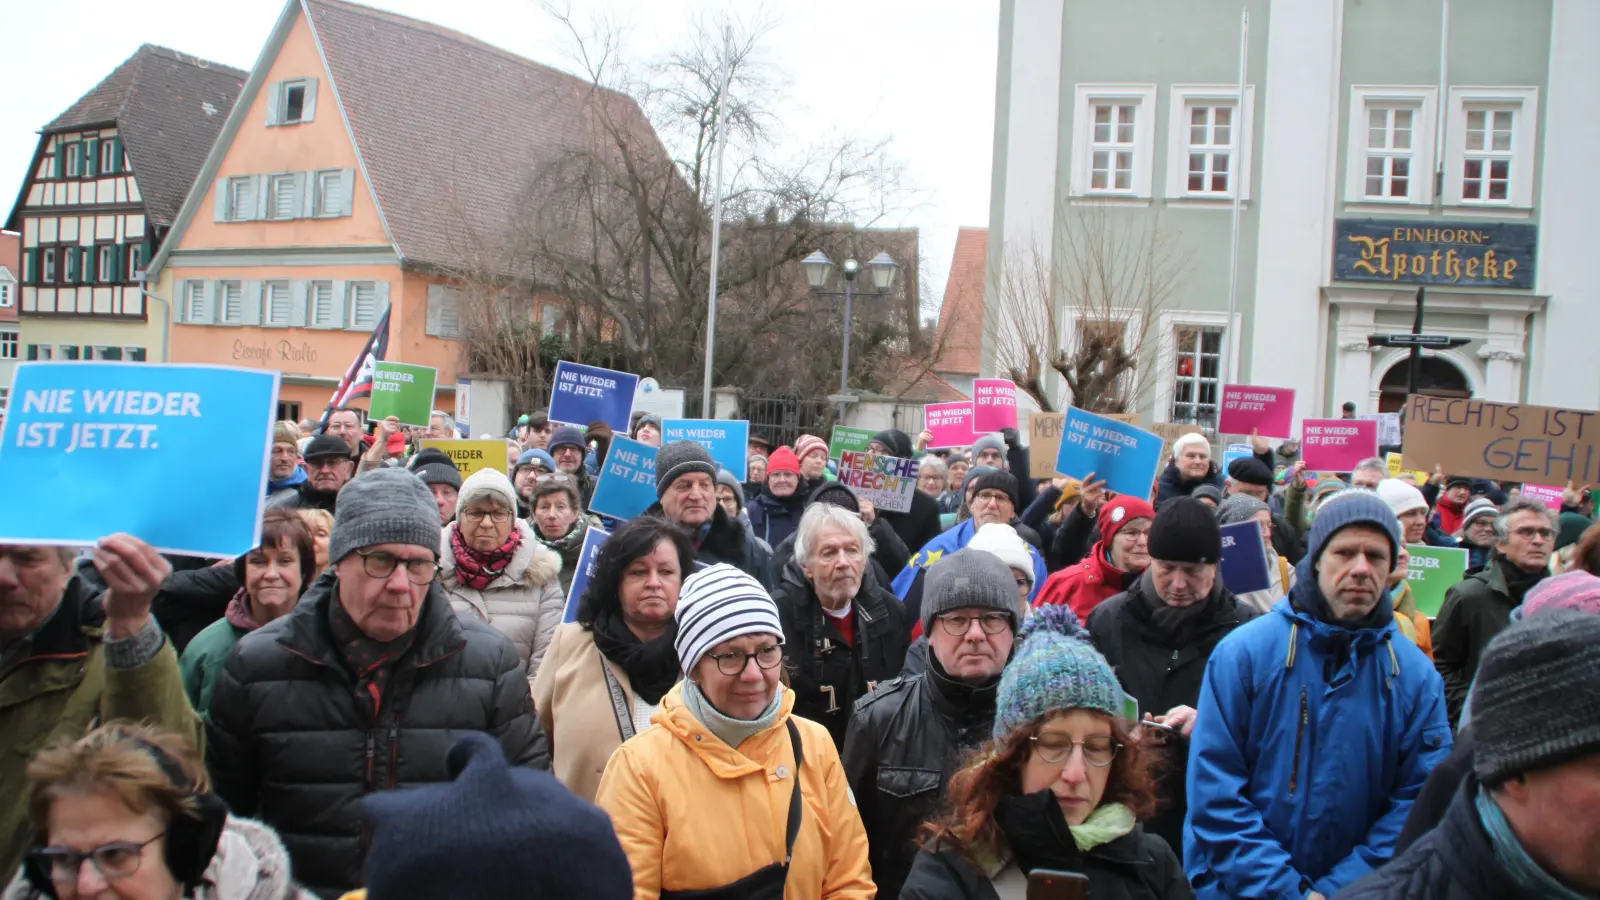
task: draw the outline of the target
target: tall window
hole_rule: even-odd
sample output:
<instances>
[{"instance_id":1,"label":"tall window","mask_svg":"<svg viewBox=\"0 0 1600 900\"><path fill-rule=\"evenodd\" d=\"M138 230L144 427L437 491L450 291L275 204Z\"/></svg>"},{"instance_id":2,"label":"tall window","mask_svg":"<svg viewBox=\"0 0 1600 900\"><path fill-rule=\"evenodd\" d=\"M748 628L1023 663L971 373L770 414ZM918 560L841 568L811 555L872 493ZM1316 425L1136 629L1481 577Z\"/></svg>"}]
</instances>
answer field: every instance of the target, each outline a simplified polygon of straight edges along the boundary
<instances>
[{"instance_id":1,"label":"tall window","mask_svg":"<svg viewBox=\"0 0 1600 900\"><path fill-rule=\"evenodd\" d=\"M269 219L286 220L295 218L299 204L299 195L296 177L292 174L272 175L269 180Z\"/></svg>"},{"instance_id":2,"label":"tall window","mask_svg":"<svg viewBox=\"0 0 1600 900\"><path fill-rule=\"evenodd\" d=\"M1136 105L1131 103L1111 104L1096 104L1092 106L1093 123L1090 145L1090 190L1101 192L1132 192L1133 186Z\"/></svg>"},{"instance_id":3,"label":"tall window","mask_svg":"<svg viewBox=\"0 0 1600 900\"><path fill-rule=\"evenodd\" d=\"M118 258L118 247L113 244L102 244L97 249L98 260L96 270L98 274L98 281L109 282L113 280L116 273Z\"/></svg>"},{"instance_id":4,"label":"tall window","mask_svg":"<svg viewBox=\"0 0 1600 900\"><path fill-rule=\"evenodd\" d=\"M1465 201L1494 202L1508 201L1513 155L1513 131L1515 112L1510 109L1480 109L1467 109L1462 179L1462 196Z\"/></svg>"},{"instance_id":5,"label":"tall window","mask_svg":"<svg viewBox=\"0 0 1600 900\"><path fill-rule=\"evenodd\" d=\"M129 278L143 270L143 245L138 243L126 245L126 272Z\"/></svg>"},{"instance_id":6,"label":"tall window","mask_svg":"<svg viewBox=\"0 0 1600 900\"><path fill-rule=\"evenodd\" d=\"M238 281L218 281L218 309L220 321L229 324L242 324L244 316L242 284Z\"/></svg>"},{"instance_id":7,"label":"tall window","mask_svg":"<svg viewBox=\"0 0 1600 900\"><path fill-rule=\"evenodd\" d=\"M45 248L41 254L42 284L55 284L57 279L56 270L57 248Z\"/></svg>"},{"instance_id":8,"label":"tall window","mask_svg":"<svg viewBox=\"0 0 1600 900\"><path fill-rule=\"evenodd\" d=\"M100 171L104 173L115 173L121 170L120 162L121 152L120 141L115 139L105 139L100 146Z\"/></svg>"},{"instance_id":9,"label":"tall window","mask_svg":"<svg viewBox=\"0 0 1600 900\"><path fill-rule=\"evenodd\" d=\"M189 281L185 283L184 306L184 320L190 322L200 322L205 320L205 285L203 281Z\"/></svg>"},{"instance_id":10,"label":"tall window","mask_svg":"<svg viewBox=\"0 0 1600 900\"><path fill-rule=\"evenodd\" d=\"M1368 111L1365 186L1365 196L1369 198L1406 198L1410 196L1410 182L1415 151L1414 132L1415 108L1388 106L1369 106Z\"/></svg>"},{"instance_id":11,"label":"tall window","mask_svg":"<svg viewBox=\"0 0 1600 900\"><path fill-rule=\"evenodd\" d=\"M283 281L268 281L263 284L264 323L276 326L287 326L291 324L292 306L290 283Z\"/></svg>"},{"instance_id":12,"label":"tall window","mask_svg":"<svg viewBox=\"0 0 1600 900\"><path fill-rule=\"evenodd\" d=\"M80 264L84 258L78 247L68 247L63 249L65 254L64 283L69 284L77 284L80 280Z\"/></svg>"},{"instance_id":13,"label":"tall window","mask_svg":"<svg viewBox=\"0 0 1600 900\"><path fill-rule=\"evenodd\" d=\"M305 112L307 84L303 83L287 83L283 86L282 97L282 112L279 120L285 123L296 123L301 121Z\"/></svg>"},{"instance_id":14,"label":"tall window","mask_svg":"<svg viewBox=\"0 0 1600 900\"><path fill-rule=\"evenodd\" d=\"M313 215L317 217L332 217L350 214L350 210L344 207L343 170L334 169L314 172L314 206Z\"/></svg>"},{"instance_id":15,"label":"tall window","mask_svg":"<svg viewBox=\"0 0 1600 900\"><path fill-rule=\"evenodd\" d=\"M249 176L229 178L226 185L228 193L227 206L228 219L232 221L247 221L254 217L255 201L254 179Z\"/></svg>"},{"instance_id":16,"label":"tall window","mask_svg":"<svg viewBox=\"0 0 1600 900\"><path fill-rule=\"evenodd\" d=\"M14 360L19 358L19 332L10 330L0 330L0 360Z\"/></svg>"},{"instance_id":17,"label":"tall window","mask_svg":"<svg viewBox=\"0 0 1600 900\"><path fill-rule=\"evenodd\" d=\"M1217 424L1220 389L1223 328L1180 324L1174 330L1175 353L1173 395L1170 422L1182 424L1195 424L1214 431Z\"/></svg>"},{"instance_id":18,"label":"tall window","mask_svg":"<svg viewBox=\"0 0 1600 900\"><path fill-rule=\"evenodd\" d=\"M1213 104L1191 104L1189 111L1187 192L1192 193L1230 194L1234 132L1234 105Z\"/></svg>"},{"instance_id":19,"label":"tall window","mask_svg":"<svg viewBox=\"0 0 1600 900\"><path fill-rule=\"evenodd\" d=\"M83 145L80 140L67 144L66 151L66 173L68 177L80 177L84 171L84 162Z\"/></svg>"},{"instance_id":20,"label":"tall window","mask_svg":"<svg viewBox=\"0 0 1600 900\"><path fill-rule=\"evenodd\" d=\"M26 348L26 358L29 360L50 360L54 358L54 346L49 344L29 344Z\"/></svg>"},{"instance_id":21,"label":"tall window","mask_svg":"<svg viewBox=\"0 0 1600 900\"><path fill-rule=\"evenodd\" d=\"M335 299L332 282L326 281L314 281L309 284L309 297L311 310L310 323L313 327L333 328L340 325L338 313L335 307Z\"/></svg>"},{"instance_id":22,"label":"tall window","mask_svg":"<svg viewBox=\"0 0 1600 900\"><path fill-rule=\"evenodd\" d=\"M7 282L0 282L0 308L10 308L14 302L12 291L12 285Z\"/></svg>"},{"instance_id":23,"label":"tall window","mask_svg":"<svg viewBox=\"0 0 1600 900\"><path fill-rule=\"evenodd\" d=\"M349 328L371 328L376 325L379 315L377 286L375 282L351 282L350 287L350 317Z\"/></svg>"}]
</instances>

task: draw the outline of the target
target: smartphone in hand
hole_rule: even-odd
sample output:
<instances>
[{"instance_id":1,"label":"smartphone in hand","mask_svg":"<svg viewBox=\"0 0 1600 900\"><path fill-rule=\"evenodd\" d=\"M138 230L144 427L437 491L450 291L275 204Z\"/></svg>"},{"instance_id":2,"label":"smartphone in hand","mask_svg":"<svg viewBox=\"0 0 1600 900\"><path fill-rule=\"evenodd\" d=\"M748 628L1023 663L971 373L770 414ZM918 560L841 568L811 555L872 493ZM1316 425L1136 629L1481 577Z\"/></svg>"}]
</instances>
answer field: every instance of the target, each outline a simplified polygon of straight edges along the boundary
<instances>
[{"instance_id":1,"label":"smartphone in hand","mask_svg":"<svg viewBox=\"0 0 1600 900\"><path fill-rule=\"evenodd\" d=\"M1087 876L1079 873L1040 869L1036 869L1029 875L1026 900L1087 900L1089 883Z\"/></svg>"}]
</instances>

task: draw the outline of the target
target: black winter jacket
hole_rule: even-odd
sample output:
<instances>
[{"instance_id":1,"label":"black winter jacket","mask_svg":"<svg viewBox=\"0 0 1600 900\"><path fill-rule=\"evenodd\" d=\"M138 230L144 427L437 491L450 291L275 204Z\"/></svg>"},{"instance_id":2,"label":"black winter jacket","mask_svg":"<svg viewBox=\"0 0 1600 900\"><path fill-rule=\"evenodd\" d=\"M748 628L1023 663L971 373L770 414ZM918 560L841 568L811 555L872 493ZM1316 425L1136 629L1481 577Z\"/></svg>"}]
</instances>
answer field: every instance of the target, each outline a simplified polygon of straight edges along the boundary
<instances>
[{"instance_id":1,"label":"black winter jacket","mask_svg":"<svg viewBox=\"0 0 1600 900\"><path fill-rule=\"evenodd\" d=\"M910 641L910 628L899 600L867 575L853 600L854 642L846 645L831 618L824 613L813 588L800 566L792 560L784 569L772 596L778 607L785 637L784 656L795 697L793 713L826 726L837 748L842 746L855 702L881 683L899 675Z\"/></svg>"},{"instance_id":2,"label":"black winter jacket","mask_svg":"<svg viewBox=\"0 0 1600 900\"><path fill-rule=\"evenodd\" d=\"M880 586L892 593L892 573L898 574L908 563L910 555L891 527L882 518L876 518L868 527L869 535L873 538L876 548L870 559L869 568ZM793 557L796 536L792 535L781 543L773 546L771 565L774 573L781 573Z\"/></svg>"},{"instance_id":3,"label":"black winter jacket","mask_svg":"<svg viewBox=\"0 0 1600 900\"><path fill-rule=\"evenodd\" d=\"M1365 876L1339 893L1336 900L1534 900L1543 896L1523 890L1512 881L1498 861L1492 844L1480 821L1474 802L1477 785L1471 778L1457 791L1443 820L1415 844L1381 868Z\"/></svg>"},{"instance_id":4,"label":"black winter jacket","mask_svg":"<svg viewBox=\"0 0 1600 900\"><path fill-rule=\"evenodd\" d=\"M1123 691L1138 700L1140 712L1160 716L1179 705L1197 708L1209 656L1222 638L1259 614L1253 607L1239 603L1224 586L1219 571L1206 604L1212 608L1206 618L1177 634L1164 634L1151 615L1152 603L1160 603L1148 568L1128 590L1101 603L1091 612L1087 624L1092 644L1104 655L1116 673ZM1161 760L1157 788L1163 803L1160 813L1145 825L1151 833L1165 840L1181 857L1184 818L1187 810L1185 781L1188 746L1183 737L1162 735L1169 742Z\"/></svg>"},{"instance_id":5,"label":"black winter jacket","mask_svg":"<svg viewBox=\"0 0 1600 900\"><path fill-rule=\"evenodd\" d=\"M1482 655L1490 641L1510 624L1510 614L1521 602L1511 596L1502 566L1512 565L1502 558L1496 558L1483 570L1450 587L1432 627L1432 637L1435 665L1443 680L1449 718L1452 728L1457 725Z\"/></svg>"},{"instance_id":6,"label":"black winter jacket","mask_svg":"<svg viewBox=\"0 0 1600 900\"><path fill-rule=\"evenodd\" d=\"M775 547L786 540L795 533L806 505L805 496L797 492L788 498L778 499L769 495L764 488L750 499L745 506L751 528L755 534L770 546Z\"/></svg>"},{"instance_id":7,"label":"black winter jacket","mask_svg":"<svg viewBox=\"0 0 1600 900\"><path fill-rule=\"evenodd\" d=\"M309 509L322 509L332 514L336 513L337 493L327 494L310 489L310 481L305 481L293 488L278 492L266 501L265 508L276 508L292 510Z\"/></svg>"},{"instance_id":8,"label":"black winter jacket","mask_svg":"<svg viewBox=\"0 0 1600 900\"><path fill-rule=\"evenodd\" d=\"M720 563L730 564L755 578L770 591L774 585L770 550L762 546L750 529L739 519L729 517L720 504L714 504L711 526L702 540L694 530L689 531L691 542L698 541L696 560L709 566ZM667 519L658 502L647 509L645 514Z\"/></svg>"},{"instance_id":9,"label":"black winter jacket","mask_svg":"<svg viewBox=\"0 0 1600 900\"><path fill-rule=\"evenodd\" d=\"M857 703L841 754L845 774L858 806L869 842L869 860L880 897L896 898L918 851L915 842L917 828L936 815L945 784L960 767L963 756L991 738L998 677L980 689L950 680L934 668L936 661L930 659L930 670L923 675L887 681Z\"/></svg>"},{"instance_id":10,"label":"black winter jacket","mask_svg":"<svg viewBox=\"0 0 1600 900\"><path fill-rule=\"evenodd\" d=\"M1133 832L1080 854L1081 864L1072 870L1087 876L1089 882L1087 896L1093 900L1190 900L1194 897L1177 856L1162 840L1136 826ZM904 900L1000 900L990 877L955 849L945 848L935 852L927 849L919 852L900 896Z\"/></svg>"},{"instance_id":11,"label":"black winter jacket","mask_svg":"<svg viewBox=\"0 0 1600 900\"><path fill-rule=\"evenodd\" d=\"M1153 505L1158 509L1167 501L1177 497L1190 496L1195 489L1205 484L1212 484L1220 490L1225 486L1225 477L1214 462L1210 464L1207 474L1202 478L1191 480L1182 476L1175 463L1169 461L1159 477L1156 500Z\"/></svg>"},{"instance_id":12,"label":"black winter jacket","mask_svg":"<svg viewBox=\"0 0 1600 900\"><path fill-rule=\"evenodd\" d=\"M419 617L413 646L400 659L376 717L355 694L355 680L334 645L328 618L337 582L330 570L313 583L293 612L241 638L218 676L208 725L207 762L216 790L236 815L259 819L277 831L289 853L297 881L327 898L361 886L367 835L361 814L362 796L375 791L447 781L446 753L464 731L485 731L498 739L512 765L548 768L549 758L544 732L537 724L525 671L511 642L488 624L457 616L437 582L430 588Z\"/></svg>"},{"instance_id":13,"label":"black winter jacket","mask_svg":"<svg viewBox=\"0 0 1600 900\"><path fill-rule=\"evenodd\" d=\"M877 517L886 520L901 540L910 554L914 555L943 531L938 504L934 499L919 491L913 491L910 510L903 513L877 510Z\"/></svg>"}]
</instances>

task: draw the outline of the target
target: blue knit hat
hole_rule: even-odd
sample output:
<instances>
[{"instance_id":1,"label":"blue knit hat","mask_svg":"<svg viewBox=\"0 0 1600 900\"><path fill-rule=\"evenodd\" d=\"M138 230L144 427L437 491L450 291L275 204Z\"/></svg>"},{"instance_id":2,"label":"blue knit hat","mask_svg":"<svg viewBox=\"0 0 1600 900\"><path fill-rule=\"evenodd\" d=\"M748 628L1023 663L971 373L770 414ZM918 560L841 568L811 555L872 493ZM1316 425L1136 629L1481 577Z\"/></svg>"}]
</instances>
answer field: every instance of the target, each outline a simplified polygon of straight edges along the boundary
<instances>
[{"instance_id":1,"label":"blue knit hat","mask_svg":"<svg viewBox=\"0 0 1600 900\"><path fill-rule=\"evenodd\" d=\"M509 766L498 741L482 732L467 732L449 751L445 763L452 781L368 795L362 803L372 830L365 872L368 900L500 900L505 897L628 900L633 896L631 869L606 812L574 795L547 772Z\"/></svg>"},{"instance_id":2,"label":"blue knit hat","mask_svg":"<svg viewBox=\"0 0 1600 900\"><path fill-rule=\"evenodd\" d=\"M573 446L584 452L587 446L583 431L575 426L564 425L555 429L547 445L549 452L553 455L554 450L561 446Z\"/></svg>"},{"instance_id":3,"label":"blue knit hat","mask_svg":"<svg viewBox=\"0 0 1600 900\"><path fill-rule=\"evenodd\" d=\"M543 466L547 472L553 473L557 470L552 456L544 449L532 448L524 451L517 459L516 468L535 462Z\"/></svg>"},{"instance_id":4,"label":"blue knit hat","mask_svg":"<svg viewBox=\"0 0 1600 900\"><path fill-rule=\"evenodd\" d=\"M1108 661L1088 642L1088 635L1068 606L1051 604L1035 609L1017 636L1019 648L1003 671L997 693L993 736L997 739L1053 710L1088 709L1121 716L1123 691Z\"/></svg>"},{"instance_id":5,"label":"blue knit hat","mask_svg":"<svg viewBox=\"0 0 1600 900\"><path fill-rule=\"evenodd\" d=\"M1304 559L1314 569L1327 542L1339 531L1352 525L1365 524L1379 527L1389 537L1392 560L1402 542L1397 516L1390 507L1375 491L1351 487L1342 490L1326 501L1317 512L1307 539L1307 551Z\"/></svg>"}]
</instances>

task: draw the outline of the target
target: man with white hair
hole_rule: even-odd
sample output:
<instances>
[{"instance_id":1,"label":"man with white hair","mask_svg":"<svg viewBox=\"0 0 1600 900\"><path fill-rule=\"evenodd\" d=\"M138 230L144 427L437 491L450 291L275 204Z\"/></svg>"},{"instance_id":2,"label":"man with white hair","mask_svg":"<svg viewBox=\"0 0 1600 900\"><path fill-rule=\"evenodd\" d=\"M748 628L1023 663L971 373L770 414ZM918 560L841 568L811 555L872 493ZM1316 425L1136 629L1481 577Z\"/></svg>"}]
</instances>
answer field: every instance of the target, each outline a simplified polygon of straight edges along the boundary
<instances>
[{"instance_id":1,"label":"man with white hair","mask_svg":"<svg viewBox=\"0 0 1600 900\"><path fill-rule=\"evenodd\" d=\"M1376 457L1361 460L1351 472L1350 482L1352 486L1369 490L1377 490L1380 483L1387 478L1387 465L1383 459Z\"/></svg>"},{"instance_id":2,"label":"man with white hair","mask_svg":"<svg viewBox=\"0 0 1600 900\"><path fill-rule=\"evenodd\" d=\"M456 424L451 415L435 409L430 415L430 421L424 437L428 439L458 439Z\"/></svg>"},{"instance_id":3,"label":"man with white hair","mask_svg":"<svg viewBox=\"0 0 1600 900\"><path fill-rule=\"evenodd\" d=\"M815 503L806 510L796 531L794 555L779 575L772 595L778 607L785 637L784 652L795 696L794 713L827 726L837 748L841 746L855 701L899 673L908 648L911 626L899 601L866 574L867 562L876 547L861 516L829 503Z\"/></svg>"}]
</instances>

